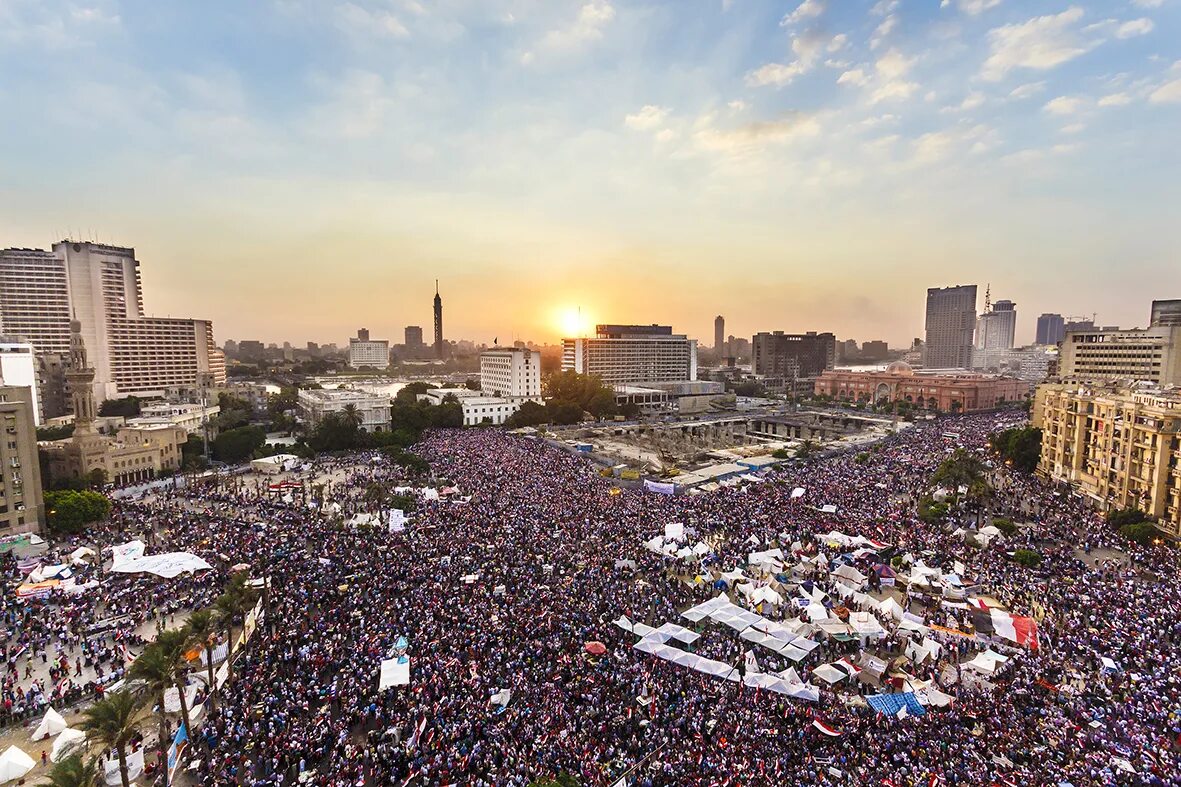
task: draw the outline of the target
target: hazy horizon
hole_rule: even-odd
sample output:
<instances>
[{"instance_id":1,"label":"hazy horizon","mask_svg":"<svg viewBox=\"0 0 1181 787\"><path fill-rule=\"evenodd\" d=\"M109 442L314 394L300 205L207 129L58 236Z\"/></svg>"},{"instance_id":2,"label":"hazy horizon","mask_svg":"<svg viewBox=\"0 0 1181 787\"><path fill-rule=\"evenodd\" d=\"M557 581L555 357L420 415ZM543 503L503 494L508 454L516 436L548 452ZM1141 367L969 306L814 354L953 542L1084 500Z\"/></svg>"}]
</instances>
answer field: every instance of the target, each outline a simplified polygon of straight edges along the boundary
<instances>
[{"instance_id":1,"label":"hazy horizon","mask_svg":"<svg viewBox=\"0 0 1181 787\"><path fill-rule=\"evenodd\" d=\"M406 325L421 325L429 342L434 281L440 279L448 339L554 342L577 307L587 322L659 322L712 346L714 316L726 316L726 333L833 331L839 338L884 339L896 348L921 335L927 287L971 284L1018 305L1017 343L1031 342L1038 314L1097 315L1099 324L1144 326L1152 298L1181 297L1177 205L1181 116L1181 0L1086 2L975 0L849 2L538 0L204 3L199 7L110 0L11 0L0 7L0 94L10 121L0 131L0 246L47 248L68 234L134 247L141 262L147 313L211 319L218 339L343 343L361 327L397 344Z\"/></svg>"}]
</instances>

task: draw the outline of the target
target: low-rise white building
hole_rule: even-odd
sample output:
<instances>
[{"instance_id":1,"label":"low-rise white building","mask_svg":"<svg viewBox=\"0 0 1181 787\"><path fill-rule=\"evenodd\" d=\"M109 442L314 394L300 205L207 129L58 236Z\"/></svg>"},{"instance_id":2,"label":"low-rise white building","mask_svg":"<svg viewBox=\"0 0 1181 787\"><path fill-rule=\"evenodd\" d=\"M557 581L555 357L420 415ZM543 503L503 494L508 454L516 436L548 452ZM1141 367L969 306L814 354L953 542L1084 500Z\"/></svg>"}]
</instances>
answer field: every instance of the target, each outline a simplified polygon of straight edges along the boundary
<instances>
[{"instance_id":1,"label":"low-rise white building","mask_svg":"<svg viewBox=\"0 0 1181 787\"><path fill-rule=\"evenodd\" d=\"M317 389L315 390L300 390L298 397L301 418L309 429L315 429L327 414L354 411L359 419L359 428L367 432L376 432L387 431L391 424L391 399L387 396L346 389Z\"/></svg>"},{"instance_id":2,"label":"low-rise white building","mask_svg":"<svg viewBox=\"0 0 1181 787\"><path fill-rule=\"evenodd\" d=\"M495 348L480 355L481 371L481 392L488 396L512 399L529 399L540 402L542 394L541 385L541 352L516 347Z\"/></svg>"},{"instance_id":3,"label":"low-rise white building","mask_svg":"<svg viewBox=\"0 0 1181 787\"><path fill-rule=\"evenodd\" d=\"M463 409L463 426L474 426L486 423L493 425L501 425L520 408L525 399L513 399L485 396L480 392L463 389L431 389L418 396L419 401L426 401L434 405L442 405L450 394L457 399Z\"/></svg>"},{"instance_id":4,"label":"low-rise white building","mask_svg":"<svg viewBox=\"0 0 1181 787\"><path fill-rule=\"evenodd\" d=\"M160 402L141 405L141 415L126 420L127 427L144 428L160 426L173 426L183 428L190 434L202 432L207 419L212 419L220 413L219 405L202 406L201 404Z\"/></svg>"}]
</instances>

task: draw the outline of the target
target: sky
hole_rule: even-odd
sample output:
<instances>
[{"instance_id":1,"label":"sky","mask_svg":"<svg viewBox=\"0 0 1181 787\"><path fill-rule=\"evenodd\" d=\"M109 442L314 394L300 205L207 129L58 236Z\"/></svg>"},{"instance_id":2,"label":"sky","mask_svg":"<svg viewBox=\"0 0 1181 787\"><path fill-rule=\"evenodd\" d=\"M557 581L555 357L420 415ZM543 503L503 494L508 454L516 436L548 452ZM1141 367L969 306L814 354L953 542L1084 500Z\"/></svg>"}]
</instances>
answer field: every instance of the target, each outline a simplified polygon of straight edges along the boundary
<instances>
[{"instance_id":1,"label":"sky","mask_svg":"<svg viewBox=\"0 0 1181 787\"><path fill-rule=\"evenodd\" d=\"M430 326L434 281L441 280L447 338L554 341L570 321L667 323L711 346L715 314L726 316L728 334L813 330L900 346L921 335L926 287L974 283L1018 304L1018 341L1032 341L1037 314L1097 315L1100 324L1144 325L1153 297L1181 297L1181 0L348 0L73 0L0 0L0 246L44 248L66 236L136 247L149 314L212 318L217 339L343 343L359 327L400 342L404 325Z\"/></svg>"}]
</instances>

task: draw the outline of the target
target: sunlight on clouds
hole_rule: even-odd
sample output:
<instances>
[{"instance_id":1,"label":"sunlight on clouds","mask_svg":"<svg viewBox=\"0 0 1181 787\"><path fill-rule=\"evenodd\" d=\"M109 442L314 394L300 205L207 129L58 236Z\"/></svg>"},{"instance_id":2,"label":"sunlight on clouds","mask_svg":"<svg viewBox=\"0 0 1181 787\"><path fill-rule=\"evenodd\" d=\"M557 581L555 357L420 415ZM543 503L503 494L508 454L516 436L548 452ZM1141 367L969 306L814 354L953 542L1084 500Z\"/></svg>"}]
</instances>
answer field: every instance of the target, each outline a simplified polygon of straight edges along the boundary
<instances>
[{"instance_id":1,"label":"sunlight on clouds","mask_svg":"<svg viewBox=\"0 0 1181 787\"><path fill-rule=\"evenodd\" d=\"M1083 40L1075 25L1084 17L1084 10L1076 5L1058 14L1035 17L1023 23L1005 25L990 31L988 35L992 50L984 65L981 76L988 81L997 81L1016 68L1048 70L1067 62L1093 49L1099 42Z\"/></svg>"}]
</instances>

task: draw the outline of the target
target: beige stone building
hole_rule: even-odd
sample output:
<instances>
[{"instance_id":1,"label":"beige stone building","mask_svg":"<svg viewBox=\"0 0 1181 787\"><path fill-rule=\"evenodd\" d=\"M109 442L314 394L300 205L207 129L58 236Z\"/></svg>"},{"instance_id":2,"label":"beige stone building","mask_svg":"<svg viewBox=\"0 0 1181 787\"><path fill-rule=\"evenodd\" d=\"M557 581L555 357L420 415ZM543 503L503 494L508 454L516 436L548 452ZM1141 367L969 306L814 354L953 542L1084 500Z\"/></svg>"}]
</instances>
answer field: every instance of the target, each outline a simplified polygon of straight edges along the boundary
<instances>
[{"instance_id":1,"label":"beige stone building","mask_svg":"<svg viewBox=\"0 0 1181 787\"><path fill-rule=\"evenodd\" d=\"M1137 508L1157 519L1160 528L1174 535L1181 535L1181 390L1123 386L1116 383L1101 385L1059 383L1038 386L1032 410L1033 424L1043 430L1041 461L1037 472L1052 480L1070 483L1102 509Z\"/></svg>"},{"instance_id":2,"label":"beige stone building","mask_svg":"<svg viewBox=\"0 0 1181 787\"><path fill-rule=\"evenodd\" d=\"M96 410L93 392L94 369L88 363L79 323L75 320L71 325L71 367L67 377L72 395L76 431L71 438L46 445L51 469L54 477L84 477L96 470L102 470L109 483L124 484L153 480L161 472L179 469L182 459L182 447L189 436L183 427L165 424L142 427L122 427L112 436L101 434L96 427Z\"/></svg>"},{"instance_id":3,"label":"beige stone building","mask_svg":"<svg viewBox=\"0 0 1181 787\"><path fill-rule=\"evenodd\" d=\"M0 441L0 536L26 532L42 532L44 519L44 508L33 409L33 389L27 387L5 386L0 380L0 428L4 429Z\"/></svg>"}]
</instances>

